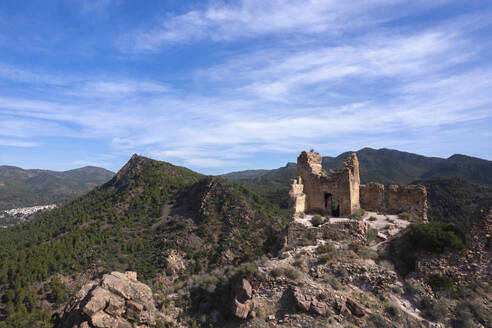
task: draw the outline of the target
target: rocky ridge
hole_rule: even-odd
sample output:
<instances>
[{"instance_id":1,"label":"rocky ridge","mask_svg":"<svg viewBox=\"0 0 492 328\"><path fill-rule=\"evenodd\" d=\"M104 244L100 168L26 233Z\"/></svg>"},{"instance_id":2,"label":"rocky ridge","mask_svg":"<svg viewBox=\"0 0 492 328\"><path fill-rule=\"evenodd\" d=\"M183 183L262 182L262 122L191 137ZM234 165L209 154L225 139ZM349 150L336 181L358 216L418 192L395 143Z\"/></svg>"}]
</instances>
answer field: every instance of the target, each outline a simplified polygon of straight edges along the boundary
<instances>
[{"instance_id":1,"label":"rocky ridge","mask_svg":"<svg viewBox=\"0 0 492 328\"><path fill-rule=\"evenodd\" d=\"M91 328L104 328L108 327L129 328L137 327L142 328L155 326L157 320L160 316L159 312L156 310L151 289L146 285L137 281L136 273L130 271L125 273L113 272L109 274L105 274L100 280L90 282L83 286L81 290L74 296L65 309L61 322L60 327Z\"/></svg>"}]
</instances>

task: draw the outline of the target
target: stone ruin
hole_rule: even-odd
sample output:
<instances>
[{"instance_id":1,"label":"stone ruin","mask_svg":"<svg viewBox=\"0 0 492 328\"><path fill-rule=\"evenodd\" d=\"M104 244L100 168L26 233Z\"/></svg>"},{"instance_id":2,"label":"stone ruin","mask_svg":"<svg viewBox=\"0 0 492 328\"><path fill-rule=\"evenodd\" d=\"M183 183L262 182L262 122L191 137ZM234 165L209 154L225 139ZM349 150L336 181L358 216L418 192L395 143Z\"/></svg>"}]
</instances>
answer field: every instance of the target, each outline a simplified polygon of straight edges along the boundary
<instances>
[{"instance_id":1,"label":"stone ruin","mask_svg":"<svg viewBox=\"0 0 492 328\"><path fill-rule=\"evenodd\" d=\"M290 191L291 207L291 216L295 218L305 214L316 213L336 217L348 217L360 209L393 214L408 212L421 222L427 222L427 192L425 186L419 185L400 186L391 184L386 195L384 185L376 183L370 183L366 185L360 185L359 166L358 158L355 153L350 154L344 161L342 169L338 171L325 171L322 167L322 158L318 153L302 151L297 160L297 178L293 180Z\"/></svg>"}]
</instances>

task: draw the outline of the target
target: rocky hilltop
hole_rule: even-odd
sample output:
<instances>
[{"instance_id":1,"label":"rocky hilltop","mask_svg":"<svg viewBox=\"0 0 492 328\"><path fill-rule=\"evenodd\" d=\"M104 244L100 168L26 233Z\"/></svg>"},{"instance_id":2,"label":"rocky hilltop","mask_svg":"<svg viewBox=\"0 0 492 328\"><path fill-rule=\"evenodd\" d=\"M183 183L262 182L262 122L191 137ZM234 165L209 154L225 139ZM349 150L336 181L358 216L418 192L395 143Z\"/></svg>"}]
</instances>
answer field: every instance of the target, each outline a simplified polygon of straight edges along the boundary
<instances>
[{"instance_id":1,"label":"rocky hilltop","mask_svg":"<svg viewBox=\"0 0 492 328\"><path fill-rule=\"evenodd\" d=\"M301 211L294 221L289 214L251 189L218 177L207 177L185 168L135 155L109 182L72 202L40 215L33 220L0 231L0 328L65 327L395 327L488 327L492 325L490 270L491 204L485 204L486 192L479 198L472 198L475 184L458 196L473 204L474 216L459 216L461 225L438 222L429 210L429 222L414 219L411 212L384 212L389 209L377 205L386 200L381 195L382 186L373 186L374 192L346 217L336 217L336 211L316 213ZM455 184L445 184L441 190L451 198ZM363 204L375 204L365 211Z\"/></svg>"},{"instance_id":2,"label":"rocky hilltop","mask_svg":"<svg viewBox=\"0 0 492 328\"><path fill-rule=\"evenodd\" d=\"M137 272L131 272L122 273L118 272L113 272L103 276L100 280L90 282L83 286L75 295L67 306L60 323L58 327L75 328L99 328L112 327L127 328L138 327L142 328L147 327L155 327L159 314L155 307L152 292L148 286L137 281Z\"/></svg>"}]
</instances>

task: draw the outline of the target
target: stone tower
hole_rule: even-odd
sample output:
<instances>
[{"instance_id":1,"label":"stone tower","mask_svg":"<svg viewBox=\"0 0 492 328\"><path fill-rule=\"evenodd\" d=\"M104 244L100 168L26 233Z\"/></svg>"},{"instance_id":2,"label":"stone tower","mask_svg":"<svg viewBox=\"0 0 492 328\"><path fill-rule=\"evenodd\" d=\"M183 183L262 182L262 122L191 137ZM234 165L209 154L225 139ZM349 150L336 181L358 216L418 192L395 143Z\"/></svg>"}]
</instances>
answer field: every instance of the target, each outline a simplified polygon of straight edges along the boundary
<instances>
[{"instance_id":1,"label":"stone tower","mask_svg":"<svg viewBox=\"0 0 492 328\"><path fill-rule=\"evenodd\" d=\"M317 153L303 151L298 158L297 165L297 174L299 178L291 187L291 196L296 206L295 213L303 212L300 210L303 206L305 212L316 212L333 216L347 217L360 208L359 191L360 183L358 158L354 152L345 159L343 167L340 171L333 171L327 172L322 169L322 157ZM298 186L302 183L302 187Z\"/></svg>"}]
</instances>

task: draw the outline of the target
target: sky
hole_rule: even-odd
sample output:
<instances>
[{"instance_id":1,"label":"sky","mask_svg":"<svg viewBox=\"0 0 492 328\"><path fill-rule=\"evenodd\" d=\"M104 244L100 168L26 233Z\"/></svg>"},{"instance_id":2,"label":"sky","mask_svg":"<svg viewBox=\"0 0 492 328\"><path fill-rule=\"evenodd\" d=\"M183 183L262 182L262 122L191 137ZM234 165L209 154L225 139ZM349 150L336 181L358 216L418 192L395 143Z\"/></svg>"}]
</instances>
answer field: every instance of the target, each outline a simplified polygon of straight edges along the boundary
<instances>
[{"instance_id":1,"label":"sky","mask_svg":"<svg viewBox=\"0 0 492 328\"><path fill-rule=\"evenodd\" d=\"M332 156L366 147L396 149L430 156L447 157L458 153L492 160L492 1L389 0L315 1L305 0L167 1L79 0L0 1L0 165L63 170L92 164L117 171L134 153L184 166L206 174L216 174L252 168L277 168L295 160L300 151L313 148L323 155Z\"/></svg>"}]
</instances>

